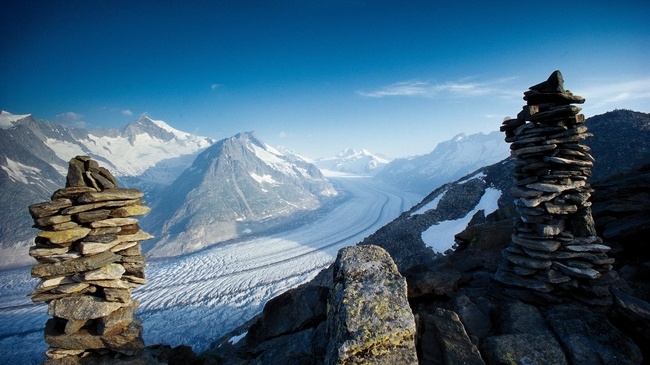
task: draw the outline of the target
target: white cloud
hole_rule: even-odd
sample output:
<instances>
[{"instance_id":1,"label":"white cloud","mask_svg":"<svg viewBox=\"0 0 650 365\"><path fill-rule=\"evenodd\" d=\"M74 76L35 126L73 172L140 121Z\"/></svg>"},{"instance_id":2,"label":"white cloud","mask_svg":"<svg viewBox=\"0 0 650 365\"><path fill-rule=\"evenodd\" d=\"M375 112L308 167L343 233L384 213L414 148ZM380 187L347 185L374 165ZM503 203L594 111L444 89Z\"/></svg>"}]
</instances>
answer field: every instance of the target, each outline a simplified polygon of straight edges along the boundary
<instances>
[{"instance_id":1,"label":"white cloud","mask_svg":"<svg viewBox=\"0 0 650 365\"><path fill-rule=\"evenodd\" d=\"M129 109L125 109L121 111L121 114L125 116L133 116L133 112Z\"/></svg>"},{"instance_id":2,"label":"white cloud","mask_svg":"<svg viewBox=\"0 0 650 365\"><path fill-rule=\"evenodd\" d=\"M413 96L431 98L437 97L443 95L447 96L468 97L485 95L489 94L504 95L512 93L502 88L502 84L514 78L506 78L483 82L471 81L467 78L456 81L449 81L442 83L432 83L425 81L414 80L395 83L373 91L357 91L357 94L365 97L378 98L393 96Z\"/></svg>"},{"instance_id":3,"label":"white cloud","mask_svg":"<svg viewBox=\"0 0 650 365\"><path fill-rule=\"evenodd\" d=\"M211 87L210 85L211 90L215 90L221 86L222 85L218 84L214 83L215 84L211 84Z\"/></svg>"},{"instance_id":4,"label":"white cloud","mask_svg":"<svg viewBox=\"0 0 650 365\"><path fill-rule=\"evenodd\" d=\"M76 128L86 128L86 122L83 120L85 116L79 113L71 112L66 112L56 115L55 120L58 123L67 127Z\"/></svg>"},{"instance_id":5,"label":"white cloud","mask_svg":"<svg viewBox=\"0 0 650 365\"><path fill-rule=\"evenodd\" d=\"M596 81L594 85L581 88L577 93L586 99L586 107L598 109L605 109L626 108L630 104L635 104L643 100L650 100L650 77L642 79L613 82L601 82Z\"/></svg>"},{"instance_id":6,"label":"white cloud","mask_svg":"<svg viewBox=\"0 0 650 365\"><path fill-rule=\"evenodd\" d=\"M288 136L288 135L285 131L281 131L279 134L279 138L287 138Z\"/></svg>"}]
</instances>

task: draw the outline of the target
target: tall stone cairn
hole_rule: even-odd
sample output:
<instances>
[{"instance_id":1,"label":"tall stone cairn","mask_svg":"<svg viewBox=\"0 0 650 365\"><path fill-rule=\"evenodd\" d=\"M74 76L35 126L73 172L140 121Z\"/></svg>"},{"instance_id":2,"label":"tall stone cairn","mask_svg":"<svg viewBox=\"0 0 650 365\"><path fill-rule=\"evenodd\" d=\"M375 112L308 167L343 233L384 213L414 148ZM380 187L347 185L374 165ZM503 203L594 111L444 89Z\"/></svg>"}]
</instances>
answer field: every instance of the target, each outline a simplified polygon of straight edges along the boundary
<instances>
[{"instance_id":1,"label":"tall stone cairn","mask_svg":"<svg viewBox=\"0 0 650 365\"><path fill-rule=\"evenodd\" d=\"M512 191L517 212L511 243L502 253L504 258L494 278L510 287L507 292L519 297L541 297L553 302L561 302L569 298L593 305L607 306L612 302L609 287L618 277L616 272L612 270L613 259L606 254L610 250L596 234L589 201L592 190L587 182L595 159L589 153L590 148L580 143L593 134L588 133L580 108L570 104L582 104L586 100L564 89L563 78L559 71L554 71L546 81L530 87L524 94L524 99L527 103L515 119L506 119L500 129L506 134L505 141L510 143L511 155L516 158L515 178L516 184Z\"/></svg>"},{"instance_id":2,"label":"tall stone cairn","mask_svg":"<svg viewBox=\"0 0 650 365\"><path fill-rule=\"evenodd\" d=\"M38 262L32 269L31 276L42 279L31 295L32 302L44 302L48 304L48 314L54 317L47 321L44 340L51 346L46 353L50 363L72 360L76 357L117 353L132 356L144 348L141 321L133 314L140 303L130 297L132 289L147 282L144 273L144 258L139 241L151 239L151 235L141 230L134 216L147 214L150 210L140 199L144 193L135 189L119 188L113 175L88 156L77 156L70 161L65 188L57 190L52 196L50 201L29 205L29 211L35 222L35 227L41 230L29 252Z\"/></svg>"}]
</instances>

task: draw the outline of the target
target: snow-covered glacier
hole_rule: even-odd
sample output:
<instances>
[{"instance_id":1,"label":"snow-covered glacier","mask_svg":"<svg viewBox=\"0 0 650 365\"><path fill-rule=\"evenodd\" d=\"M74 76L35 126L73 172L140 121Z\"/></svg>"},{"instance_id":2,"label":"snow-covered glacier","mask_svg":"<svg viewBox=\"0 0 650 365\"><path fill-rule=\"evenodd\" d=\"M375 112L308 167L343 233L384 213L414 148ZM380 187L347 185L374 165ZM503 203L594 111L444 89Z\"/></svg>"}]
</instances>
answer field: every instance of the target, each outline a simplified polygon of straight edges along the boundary
<instances>
[{"instance_id":1,"label":"snow-covered glacier","mask_svg":"<svg viewBox=\"0 0 650 365\"><path fill-rule=\"evenodd\" d=\"M301 225L273 234L215 246L186 256L148 261L147 271L149 284L135 290L134 295L141 303L138 314L143 320L145 341L147 345L162 343L173 345L189 344L197 351L205 350L213 340L226 334L261 311L267 300L310 279L334 260L337 252L342 247L355 244L395 218L421 200L422 196L403 192L369 178L337 177L332 180L343 197L340 203ZM46 306L31 304L28 295L37 283L29 277L29 267L0 271L4 280L0 284L0 364L28 364L42 362L47 345L43 339L43 328L47 319Z\"/></svg>"}]
</instances>

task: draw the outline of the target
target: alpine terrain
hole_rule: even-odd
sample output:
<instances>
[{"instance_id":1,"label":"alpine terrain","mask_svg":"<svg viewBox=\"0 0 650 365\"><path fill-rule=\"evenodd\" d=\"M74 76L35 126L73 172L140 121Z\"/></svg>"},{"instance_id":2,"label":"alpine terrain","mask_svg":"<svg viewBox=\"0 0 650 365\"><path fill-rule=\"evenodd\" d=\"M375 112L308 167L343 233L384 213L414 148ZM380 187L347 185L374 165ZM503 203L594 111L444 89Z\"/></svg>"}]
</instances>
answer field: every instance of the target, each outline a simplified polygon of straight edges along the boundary
<instances>
[{"instance_id":1,"label":"alpine terrain","mask_svg":"<svg viewBox=\"0 0 650 365\"><path fill-rule=\"evenodd\" d=\"M247 235L260 233L279 226L295 219L295 213L312 211L321 208L326 198L338 195L332 185L323 176L317 167L293 155L286 155L260 141L256 135L251 133L242 133L220 141L198 155L191 167L184 171L152 204L152 213L142 219L142 225L157 237L145 245L145 250L152 256L172 256L197 250L219 242Z\"/></svg>"},{"instance_id":2,"label":"alpine terrain","mask_svg":"<svg viewBox=\"0 0 650 365\"><path fill-rule=\"evenodd\" d=\"M54 123L37 120L32 115L14 115L2 110L0 118L0 205L4 208L0 214L0 254L3 258L0 266L7 267L27 264L33 262L26 253L36 234L26 207L31 204L49 199L50 195L57 189L63 187L70 159L78 155L88 155L110 170L122 184L139 188L149 194L171 183L191 162L198 152L212 144L213 140L178 131L162 121L143 116L121 129L107 129L90 131L70 128Z\"/></svg>"}]
</instances>

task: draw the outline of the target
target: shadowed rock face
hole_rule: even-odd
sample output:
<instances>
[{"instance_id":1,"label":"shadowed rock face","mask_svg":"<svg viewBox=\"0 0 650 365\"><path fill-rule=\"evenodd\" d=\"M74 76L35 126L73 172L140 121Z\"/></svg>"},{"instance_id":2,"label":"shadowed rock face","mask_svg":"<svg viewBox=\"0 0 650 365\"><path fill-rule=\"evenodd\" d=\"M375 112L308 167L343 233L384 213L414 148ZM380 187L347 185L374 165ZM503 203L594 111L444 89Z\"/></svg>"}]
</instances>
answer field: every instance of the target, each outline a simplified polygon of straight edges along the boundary
<instances>
[{"instance_id":1,"label":"shadowed rock face","mask_svg":"<svg viewBox=\"0 0 650 365\"><path fill-rule=\"evenodd\" d=\"M407 300L406 281L399 273L395 264L387 252L378 246L364 245L341 249L334 265L334 284L328 300L328 312L327 327L329 335L329 342L326 354L325 364L417 364L417 357L415 347L415 321Z\"/></svg>"}]
</instances>

